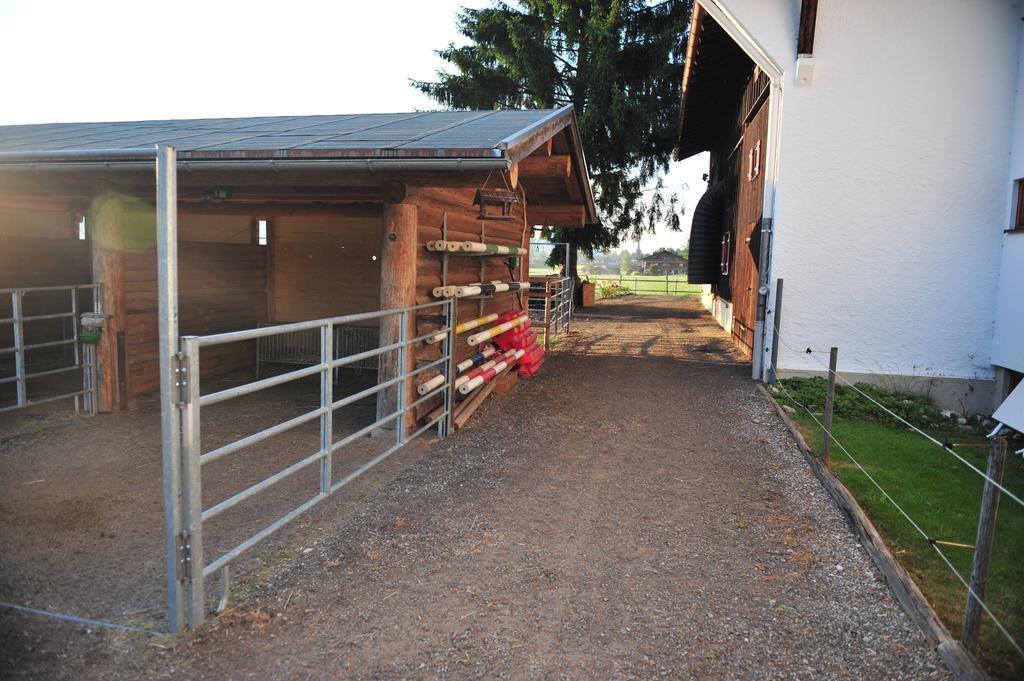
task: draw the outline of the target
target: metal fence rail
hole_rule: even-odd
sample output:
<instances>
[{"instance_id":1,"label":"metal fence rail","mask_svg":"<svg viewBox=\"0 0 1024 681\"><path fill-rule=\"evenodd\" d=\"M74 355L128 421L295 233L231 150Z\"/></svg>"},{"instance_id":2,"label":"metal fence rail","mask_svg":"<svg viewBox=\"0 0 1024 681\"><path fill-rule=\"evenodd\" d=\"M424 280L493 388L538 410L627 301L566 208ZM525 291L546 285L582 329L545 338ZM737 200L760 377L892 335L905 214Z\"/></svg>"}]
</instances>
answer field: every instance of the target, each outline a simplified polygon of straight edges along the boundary
<instances>
[{"instance_id":1,"label":"metal fence rail","mask_svg":"<svg viewBox=\"0 0 1024 681\"><path fill-rule=\"evenodd\" d=\"M694 284L672 277L677 275L667 275L663 278L654 278L639 276L612 276L586 275L589 280L598 285L616 284L620 286L631 286L631 293L639 295L700 295L700 285Z\"/></svg>"},{"instance_id":2,"label":"metal fence rail","mask_svg":"<svg viewBox=\"0 0 1024 681\"><path fill-rule=\"evenodd\" d=\"M532 277L531 282L529 315L532 323L543 330L545 349L550 349L551 341L557 336L568 331L571 322L573 309L574 283L572 277Z\"/></svg>"},{"instance_id":3,"label":"metal fence rail","mask_svg":"<svg viewBox=\"0 0 1024 681\"><path fill-rule=\"evenodd\" d=\"M262 369L265 364L285 364L314 365L320 362L320 337L318 329L306 329L257 338L257 378L262 374ZM339 356L349 355L375 348L378 344L379 326L338 325L334 327L334 351ZM373 356L347 365L347 368L358 370L377 370L378 366L377 356ZM259 323L258 328L281 326L294 322Z\"/></svg>"},{"instance_id":4,"label":"metal fence rail","mask_svg":"<svg viewBox=\"0 0 1024 681\"><path fill-rule=\"evenodd\" d=\"M96 362L94 346L80 344L78 292L85 290L92 290L92 312L100 312L100 284L88 284L83 285L0 289L0 295L9 295L11 302L11 318L0 318L0 326L11 325L13 333L13 346L0 349L0 356L14 354L14 375L0 378L0 385L15 383L16 404L0 407L0 413L69 398L73 398L76 412L96 413ZM82 389L34 398L29 396L29 380L54 375L67 373L79 370L82 374ZM25 314L25 298L45 292L68 292L70 305L66 311L34 315ZM28 352L44 348L72 348L73 365L37 371L32 371L28 360ZM45 320L61 320L63 329L68 329L70 333L62 333L60 339L31 343L26 342L25 328L26 324Z\"/></svg>"},{"instance_id":5,"label":"metal fence rail","mask_svg":"<svg viewBox=\"0 0 1024 681\"><path fill-rule=\"evenodd\" d=\"M426 431L436 427L440 437L446 437L451 428L454 332L453 327L454 301L450 299L417 306L203 336L183 336L180 341L181 424L183 501L177 512L181 516L180 559L167 569L183 573L177 583L184 590L190 628L201 624L205 616L205 578L221 572L221 608L226 605L229 586L229 565L240 555L377 464ZM200 436L202 408L316 374L321 378L318 408L203 453ZM202 396L199 375L201 349L222 344L279 337L296 338L312 333L316 335L317 357L313 365ZM203 466L311 421L319 421L320 441L318 450L249 487L204 509L202 502ZM282 516L207 563L203 542L203 524L236 505L313 465L319 465L319 484L314 493ZM397 374L357 393L336 400L333 395L332 373L339 368L355 366L393 352L397 354ZM332 417L335 412L388 388L397 392L395 411L350 434L335 440ZM398 341L337 357L334 350L339 328L350 324L398 317ZM335 483L333 479L333 454L349 444L391 423L396 431L394 444ZM411 347L438 333L446 334L441 358L406 371L406 361ZM419 337L407 338L407 327L417 311L440 307L446 326ZM407 403L407 388L414 377L431 370L441 370L446 382L425 395ZM442 396L443 412L411 432L407 432L405 415L428 401Z\"/></svg>"}]
</instances>

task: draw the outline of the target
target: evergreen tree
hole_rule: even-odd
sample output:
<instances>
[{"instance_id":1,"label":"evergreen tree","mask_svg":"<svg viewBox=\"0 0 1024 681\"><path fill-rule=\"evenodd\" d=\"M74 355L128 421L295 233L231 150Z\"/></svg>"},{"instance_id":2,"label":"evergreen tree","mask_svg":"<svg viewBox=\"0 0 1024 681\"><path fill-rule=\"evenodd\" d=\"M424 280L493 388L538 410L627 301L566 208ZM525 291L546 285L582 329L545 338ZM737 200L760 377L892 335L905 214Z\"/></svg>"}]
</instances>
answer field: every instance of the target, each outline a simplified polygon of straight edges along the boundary
<instances>
[{"instance_id":1,"label":"evergreen tree","mask_svg":"<svg viewBox=\"0 0 1024 681\"><path fill-rule=\"evenodd\" d=\"M440 71L436 82L413 81L413 85L446 107L457 109L552 108L572 103L590 169L601 223L581 229L551 229L543 235L552 241L569 243L592 257L595 249L615 248L624 239L634 240L662 225L678 231L681 208L676 195L665 197L661 181L676 143L682 70L693 0L525 0L496 2L485 9L463 9L457 18L458 30L471 41L463 47L449 46L436 52L452 66L452 71ZM655 179L654 191L645 188ZM575 271L575 261L566 270Z\"/></svg>"},{"instance_id":2,"label":"evergreen tree","mask_svg":"<svg viewBox=\"0 0 1024 681\"><path fill-rule=\"evenodd\" d=\"M621 254L620 261L620 274L623 275L629 274L631 270L631 260L632 260L630 252L627 250L623 250Z\"/></svg>"}]
</instances>

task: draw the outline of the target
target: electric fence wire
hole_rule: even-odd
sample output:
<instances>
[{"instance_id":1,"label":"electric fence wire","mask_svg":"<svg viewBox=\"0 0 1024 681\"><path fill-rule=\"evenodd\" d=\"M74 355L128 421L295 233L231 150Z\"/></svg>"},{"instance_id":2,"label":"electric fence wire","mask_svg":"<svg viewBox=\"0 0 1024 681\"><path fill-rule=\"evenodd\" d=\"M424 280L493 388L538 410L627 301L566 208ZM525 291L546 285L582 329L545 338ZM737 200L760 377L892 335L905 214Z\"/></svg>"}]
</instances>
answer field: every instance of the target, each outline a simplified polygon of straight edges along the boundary
<instances>
[{"instance_id":1,"label":"electric fence wire","mask_svg":"<svg viewBox=\"0 0 1024 681\"><path fill-rule=\"evenodd\" d=\"M1024 506L1024 500L1000 483L989 476L954 450L911 423L882 404L870 395L845 378L838 370L834 371L817 357L814 352L801 351L795 349L788 344L776 324L774 329L779 339L790 351L803 354L808 354L829 373L834 374L838 379L910 429L923 437L953 456L980 476L985 480L991 483L1019 505Z\"/></svg>"},{"instance_id":2,"label":"electric fence wire","mask_svg":"<svg viewBox=\"0 0 1024 681\"><path fill-rule=\"evenodd\" d=\"M974 591L962 575L936 543L935 539L928 534L892 497L851 453L843 443L835 437L834 432L826 431L824 425L806 405L797 400L781 381L775 384L784 392L791 401L803 409L810 417L835 444L865 476L936 552L941 559L963 585L971 596L991 619L997 628L1021 657L1024 658L1024 649L1021 645L1009 632L988 606ZM778 375L777 367L769 360L772 370Z\"/></svg>"}]
</instances>

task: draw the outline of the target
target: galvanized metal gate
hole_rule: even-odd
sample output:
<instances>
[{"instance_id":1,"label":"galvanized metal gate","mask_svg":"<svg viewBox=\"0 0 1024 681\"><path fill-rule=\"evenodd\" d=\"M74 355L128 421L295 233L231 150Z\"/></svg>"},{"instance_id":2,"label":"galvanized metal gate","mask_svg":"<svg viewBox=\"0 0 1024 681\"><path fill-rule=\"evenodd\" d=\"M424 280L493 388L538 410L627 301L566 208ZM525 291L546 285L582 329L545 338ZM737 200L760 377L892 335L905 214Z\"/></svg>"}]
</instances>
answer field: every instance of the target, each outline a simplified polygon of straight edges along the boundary
<instances>
[{"instance_id":1,"label":"galvanized metal gate","mask_svg":"<svg viewBox=\"0 0 1024 681\"><path fill-rule=\"evenodd\" d=\"M0 289L0 296L10 296L11 317L0 319L0 327L11 326L13 343L10 347L0 348L0 356L13 355L13 375L0 378L0 385L14 384L16 392L15 404L0 407L0 413L64 399L73 399L76 413L84 412L91 415L96 414L96 358L95 345L81 342L79 314L87 310L80 310L79 292L92 290L91 312L100 313L100 284ZM82 389L49 393L45 391L38 397L29 394L29 380L75 372L82 374ZM25 310L31 308L33 300L47 294L51 296L68 293L68 307L59 311L34 314ZM30 343L26 338L26 325L46 320L61 321L61 333ZM64 350L57 364L72 361L70 365L36 369L28 357L30 352L45 349Z\"/></svg>"},{"instance_id":2,"label":"galvanized metal gate","mask_svg":"<svg viewBox=\"0 0 1024 681\"><path fill-rule=\"evenodd\" d=\"M228 603L230 564L239 556L428 430L436 427L439 437L445 437L451 429L454 332L453 327L454 301L450 299L416 306L210 335L181 337L177 360L180 398L174 407L180 419L181 475L181 500L173 511L179 519L178 545L168 567L172 588L169 617L173 629L180 614L174 611L179 603L187 610L187 625L196 628L207 616L205 579L220 573L221 609ZM319 403L315 409L209 451L201 450L202 410L206 407L310 376L320 376ZM311 334L317 335L318 360L315 364L209 394L202 394L199 369L202 350L220 344ZM253 445L315 420L320 422L319 450L249 487L208 507L203 508L203 465L238 453ZM319 466L319 486L307 497L295 500L294 508L223 553L208 561L203 542L204 524L229 509L313 465ZM341 399L334 399L332 376L337 369L380 358L387 353L397 353L397 374ZM395 411L337 440L333 433L333 413L384 390L394 390L397 394ZM337 481L333 480L333 455L356 440L390 425L394 430L394 444ZM341 326L397 319L398 341L375 348L339 356L345 349L335 347ZM446 334L440 358L405 371L409 349L440 333ZM420 337L407 338L406 330L417 311L437 309L445 326ZM407 404L407 387L416 376L437 369L446 377L443 385ZM436 397L442 397L443 410L409 433L404 415Z\"/></svg>"}]
</instances>

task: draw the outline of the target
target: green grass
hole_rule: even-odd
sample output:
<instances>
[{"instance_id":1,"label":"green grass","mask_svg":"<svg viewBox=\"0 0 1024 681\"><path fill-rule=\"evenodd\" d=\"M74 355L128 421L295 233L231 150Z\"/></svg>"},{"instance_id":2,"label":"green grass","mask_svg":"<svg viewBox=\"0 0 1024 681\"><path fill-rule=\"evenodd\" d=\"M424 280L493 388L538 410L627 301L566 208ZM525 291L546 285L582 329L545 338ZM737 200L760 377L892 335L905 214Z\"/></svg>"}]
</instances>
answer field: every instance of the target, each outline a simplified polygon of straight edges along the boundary
<instances>
[{"instance_id":1,"label":"green grass","mask_svg":"<svg viewBox=\"0 0 1024 681\"><path fill-rule=\"evenodd\" d=\"M835 436L893 498L932 538L974 545L983 479L946 451L895 422L862 416L836 416L833 427ZM864 508L896 556L913 577L955 637L959 635L967 591L937 553L836 445L832 445L830 468ZM986 602L1015 639L1024 640L1024 508L1005 496L1000 503ZM1024 662L986 615L984 616L978 658L995 677L1022 678ZM984 439L977 435L946 430L931 433L939 439L951 438L957 451L981 470L985 470L987 449ZM792 417L816 452L820 448L822 430L801 408L776 389L777 399L798 409ZM1024 491L1024 461L1011 453L1007 462L1003 485L1017 493ZM970 577L973 553L970 549L939 546L966 579Z\"/></svg>"},{"instance_id":2,"label":"green grass","mask_svg":"<svg viewBox=\"0 0 1024 681\"><path fill-rule=\"evenodd\" d=\"M669 275L668 280L668 286L666 287L666 277L653 275L631 275L621 277L622 285L629 288L631 293L641 295L666 295L666 288L668 292L667 295L683 295L687 296L700 295L702 286L698 284L688 284L686 275ZM585 280L589 279L593 283L597 284L620 281L619 276L604 274L585 274L581 272L580 276ZM543 276L557 273L545 268L531 268L530 276Z\"/></svg>"}]
</instances>

